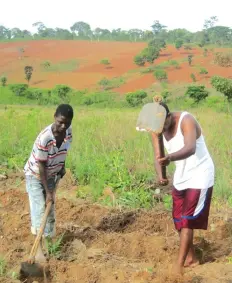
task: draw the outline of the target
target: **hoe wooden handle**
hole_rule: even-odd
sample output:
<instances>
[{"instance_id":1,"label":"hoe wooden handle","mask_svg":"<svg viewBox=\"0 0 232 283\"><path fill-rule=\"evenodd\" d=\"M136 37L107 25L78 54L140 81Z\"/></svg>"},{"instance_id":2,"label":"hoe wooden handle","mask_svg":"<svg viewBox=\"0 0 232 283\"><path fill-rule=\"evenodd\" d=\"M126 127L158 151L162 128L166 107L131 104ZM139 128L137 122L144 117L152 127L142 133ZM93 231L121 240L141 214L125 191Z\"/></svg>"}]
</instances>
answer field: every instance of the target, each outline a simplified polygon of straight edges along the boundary
<instances>
[{"instance_id":1,"label":"hoe wooden handle","mask_svg":"<svg viewBox=\"0 0 232 283\"><path fill-rule=\"evenodd\" d=\"M43 214L42 222L40 228L39 233L38 233L32 248L31 251L29 258L31 260L33 260L35 256L44 231L46 224L48 215L51 209L52 203L52 201L50 201L47 205L45 211L44 216Z\"/></svg>"},{"instance_id":2,"label":"hoe wooden handle","mask_svg":"<svg viewBox=\"0 0 232 283\"><path fill-rule=\"evenodd\" d=\"M165 154L163 140L163 136L162 134L158 134L158 140L159 148L160 156L161 158L165 157ZM166 170L166 166L161 166L162 173L162 177L163 179L167 179Z\"/></svg>"}]
</instances>

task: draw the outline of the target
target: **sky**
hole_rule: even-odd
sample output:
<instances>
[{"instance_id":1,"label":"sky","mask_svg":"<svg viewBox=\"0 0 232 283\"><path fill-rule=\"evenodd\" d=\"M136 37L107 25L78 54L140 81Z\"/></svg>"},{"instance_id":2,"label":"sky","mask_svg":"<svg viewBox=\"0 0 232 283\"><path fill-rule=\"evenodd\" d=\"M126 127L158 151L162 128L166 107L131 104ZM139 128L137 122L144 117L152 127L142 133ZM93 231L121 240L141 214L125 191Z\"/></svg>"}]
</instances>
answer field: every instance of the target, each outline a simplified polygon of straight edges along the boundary
<instances>
[{"instance_id":1,"label":"sky","mask_svg":"<svg viewBox=\"0 0 232 283\"><path fill-rule=\"evenodd\" d=\"M204 20L213 16L217 16L219 20L217 24L232 27L232 18L231 14L232 6L232 0L195 0L191 1L183 0L114 0L29 0L7 0L1 2L0 17L0 24L10 28L18 27L21 29L26 29L35 32L35 28L31 27L33 23L40 21L44 23L46 27L56 28L57 27L69 29L72 24L78 21L83 21L89 23L92 29L97 27L111 29L118 28L127 29L138 28L144 30L149 28L155 20L159 20L161 24L167 25L168 29L185 28L191 31L201 30L204 24Z\"/></svg>"}]
</instances>

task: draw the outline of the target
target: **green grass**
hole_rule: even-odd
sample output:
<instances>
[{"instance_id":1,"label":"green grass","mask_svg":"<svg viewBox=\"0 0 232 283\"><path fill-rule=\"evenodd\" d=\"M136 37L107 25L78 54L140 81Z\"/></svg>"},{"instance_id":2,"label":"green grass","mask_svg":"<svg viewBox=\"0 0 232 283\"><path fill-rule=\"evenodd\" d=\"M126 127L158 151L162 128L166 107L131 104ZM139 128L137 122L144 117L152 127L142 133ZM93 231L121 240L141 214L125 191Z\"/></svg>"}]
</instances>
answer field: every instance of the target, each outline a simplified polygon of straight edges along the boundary
<instances>
[{"instance_id":1,"label":"green grass","mask_svg":"<svg viewBox=\"0 0 232 283\"><path fill-rule=\"evenodd\" d=\"M140 133L135 130L136 121L140 108L132 109L128 108L122 109L113 109L79 108L75 107L75 116L73 122L73 134L74 138L71 150L66 164L72 171L79 184L79 190L86 187L94 200L98 200L104 188L110 187L120 204L135 207L144 207L149 208L153 205L151 192L145 188L155 179L153 160L153 152L149 136L144 133ZM54 108L25 106L20 108L13 106L0 109L0 131L4 134L0 141L0 158L2 166L12 169L22 169L30 153L34 141L38 133L46 126L53 121ZM182 98L169 105L175 110L184 109L194 114L201 124L206 141L216 166L216 181L214 195L226 199L232 195L231 190L232 165L230 159L232 130L230 126L231 115L208 108L206 103L194 108ZM174 165L169 170L169 176L173 173Z\"/></svg>"},{"instance_id":2,"label":"green grass","mask_svg":"<svg viewBox=\"0 0 232 283\"><path fill-rule=\"evenodd\" d=\"M77 69L80 63L79 60L75 59L76 60L72 59L73 60L69 60L57 63L51 63L50 67L45 68L42 63L41 66L41 70L45 72L58 72L56 73L63 72L71 72Z\"/></svg>"}]
</instances>

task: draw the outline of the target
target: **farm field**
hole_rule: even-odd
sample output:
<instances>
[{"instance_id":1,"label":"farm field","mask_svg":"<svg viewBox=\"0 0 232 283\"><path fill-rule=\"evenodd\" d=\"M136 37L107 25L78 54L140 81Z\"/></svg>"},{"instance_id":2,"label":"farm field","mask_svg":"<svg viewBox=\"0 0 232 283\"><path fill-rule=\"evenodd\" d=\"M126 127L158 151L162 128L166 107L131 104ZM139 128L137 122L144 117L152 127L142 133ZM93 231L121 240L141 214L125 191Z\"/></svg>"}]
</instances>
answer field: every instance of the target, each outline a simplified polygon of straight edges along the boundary
<instances>
[{"instance_id":1,"label":"farm field","mask_svg":"<svg viewBox=\"0 0 232 283\"><path fill-rule=\"evenodd\" d=\"M141 71L150 65L143 67L136 66L133 61L134 56L140 52L146 45L146 43L116 42L67 41L55 40L43 40L39 41L35 41L0 43L0 73L7 76L9 84L16 83L21 83L26 80L23 69L25 65L31 65L34 69L33 75L30 83L31 87L52 88L58 84L64 84L79 90L86 89L93 90L98 87L98 82L104 78L123 78L123 83L118 87L114 89L116 92L123 93L148 88L157 82L152 73L146 73ZM192 83L191 74L193 73L199 83L203 83L207 85L211 76L217 75L229 78L232 77L232 67L226 68L213 64L214 53L224 51L229 49L218 48L208 49L207 56L203 55L205 49L193 46L192 50L186 50L182 47L178 51L174 46L168 45L161 53L159 58L155 61L154 66L161 65L167 70L169 83ZM190 53L194 56L192 66L188 65L187 58ZM105 66L99 62L106 57L110 62L110 66ZM177 61L180 67L169 66L169 61ZM208 74L199 74L201 66L207 70ZM51 64L49 68L43 66L47 60ZM23 54L19 53L20 47L24 50Z\"/></svg>"},{"instance_id":2,"label":"farm field","mask_svg":"<svg viewBox=\"0 0 232 283\"><path fill-rule=\"evenodd\" d=\"M152 65L147 63L139 67L134 62L134 57L147 47L147 43L75 40L47 40L0 42L0 133L3 133L0 140L0 283L209 283L232 283L232 190L231 136L232 62L231 48L220 48L208 46L201 48L195 43L189 50L183 47L178 49L173 45L167 45ZM157 183L154 167L154 154L149 135L135 131L136 121L143 104L151 102L155 94L160 94L167 103L172 111L190 111L201 124L206 141L216 167L216 178L209 220L209 227L207 231L196 231L195 236L196 253L201 264L193 268L185 268L184 277L176 276L172 269L178 252L179 242L178 234L174 229L172 218L171 182L174 169L173 162L168 168L169 185L161 188ZM61 103L70 103L74 109L72 146L66 162L67 174L61 182L56 201L57 211L57 233L54 244L49 247L50 259L48 265L50 272L49 278L24 278L19 271L20 263L26 260L34 240L30 232L30 221L28 197L26 193L23 167L30 153L35 138L43 128L53 122L54 109ZM214 63L216 52L223 52L231 65L227 67ZM26 80L25 66L32 68L31 78ZM157 79L156 70L159 75L166 72L167 77ZM188 62L190 54L193 62Z\"/></svg>"}]
</instances>

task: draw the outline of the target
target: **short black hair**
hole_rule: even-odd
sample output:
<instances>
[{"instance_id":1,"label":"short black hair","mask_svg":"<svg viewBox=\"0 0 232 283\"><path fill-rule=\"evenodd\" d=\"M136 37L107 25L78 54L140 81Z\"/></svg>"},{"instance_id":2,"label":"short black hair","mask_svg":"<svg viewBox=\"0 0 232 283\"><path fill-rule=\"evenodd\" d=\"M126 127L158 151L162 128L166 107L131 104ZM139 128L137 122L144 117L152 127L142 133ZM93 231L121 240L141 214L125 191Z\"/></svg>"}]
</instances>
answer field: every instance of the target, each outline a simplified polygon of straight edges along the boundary
<instances>
[{"instance_id":1,"label":"short black hair","mask_svg":"<svg viewBox=\"0 0 232 283\"><path fill-rule=\"evenodd\" d=\"M69 119L73 119L74 114L73 112L73 108L68 104L60 104L57 108L55 114L56 118L58 116L64 116L64 117Z\"/></svg>"},{"instance_id":2,"label":"short black hair","mask_svg":"<svg viewBox=\"0 0 232 283\"><path fill-rule=\"evenodd\" d=\"M161 102L158 103L165 108L166 112L166 118L170 113L170 111L168 107L165 103L161 101Z\"/></svg>"}]
</instances>

